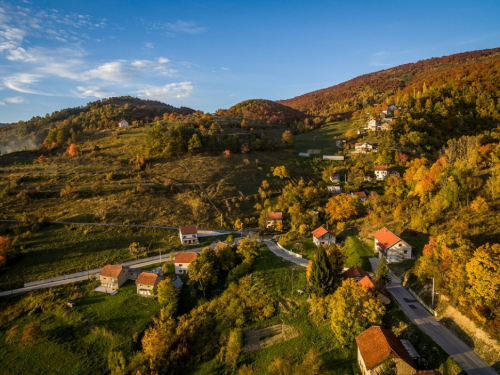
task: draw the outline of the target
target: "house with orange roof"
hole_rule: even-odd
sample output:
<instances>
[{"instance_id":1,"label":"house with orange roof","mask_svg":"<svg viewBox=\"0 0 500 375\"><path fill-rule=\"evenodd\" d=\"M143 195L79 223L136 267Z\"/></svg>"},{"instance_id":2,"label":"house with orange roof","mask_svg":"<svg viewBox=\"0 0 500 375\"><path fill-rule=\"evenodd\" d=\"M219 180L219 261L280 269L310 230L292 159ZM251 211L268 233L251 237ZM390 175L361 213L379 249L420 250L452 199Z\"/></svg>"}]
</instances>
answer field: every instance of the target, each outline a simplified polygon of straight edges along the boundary
<instances>
[{"instance_id":1,"label":"house with orange roof","mask_svg":"<svg viewBox=\"0 0 500 375\"><path fill-rule=\"evenodd\" d=\"M360 280L358 282L358 286L359 285L365 288L365 289L369 291L376 297L385 305L387 305L391 303L391 301L388 295L386 290L375 282L367 275Z\"/></svg>"},{"instance_id":2,"label":"house with orange roof","mask_svg":"<svg viewBox=\"0 0 500 375\"><path fill-rule=\"evenodd\" d=\"M151 298L155 298L157 296L156 291L157 286L160 281L164 278L155 273L149 272L143 272L139 274L139 275L136 281L137 293L138 295Z\"/></svg>"},{"instance_id":3,"label":"house with orange roof","mask_svg":"<svg viewBox=\"0 0 500 375\"><path fill-rule=\"evenodd\" d=\"M188 267L190 263L198 257L198 253L192 252L180 252L175 255L174 263L175 269L175 273L178 274L188 274Z\"/></svg>"},{"instance_id":4,"label":"house with orange roof","mask_svg":"<svg viewBox=\"0 0 500 375\"><path fill-rule=\"evenodd\" d=\"M398 375L414 375L419 368L403 344L393 333L381 326L372 326L356 337L358 363L363 375L370 375L378 374L382 368L386 360L393 360L396 366Z\"/></svg>"},{"instance_id":5,"label":"house with orange roof","mask_svg":"<svg viewBox=\"0 0 500 375\"><path fill-rule=\"evenodd\" d=\"M375 167L374 165L374 170L375 176L377 180L385 180L388 174L388 167L385 165L376 165Z\"/></svg>"},{"instance_id":6,"label":"house with orange roof","mask_svg":"<svg viewBox=\"0 0 500 375\"><path fill-rule=\"evenodd\" d=\"M385 257L388 263L398 263L404 260L412 258L412 246L388 229L384 227L378 231L374 235L374 244L375 252L379 252L379 259L383 256Z\"/></svg>"},{"instance_id":7,"label":"house with orange roof","mask_svg":"<svg viewBox=\"0 0 500 375\"><path fill-rule=\"evenodd\" d=\"M336 243L336 236L330 231L321 226L313 231L312 234L313 238L313 242L318 246L325 245L329 246Z\"/></svg>"},{"instance_id":8,"label":"house with orange roof","mask_svg":"<svg viewBox=\"0 0 500 375\"><path fill-rule=\"evenodd\" d=\"M362 203L366 201L367 197L366 193L362 191L358 192L353 192L351 193L351 197L354 198L356 197L359 198Z\"/></svg>"},{"instance_id":9,"label":"house with orange roof","mask_svg":"<svg viewBox=\"0 0 500 375\"><path fill-rule=\"evenodd\" d=\"M190 226L185 226L179 227L179 232L180 240L182 245L190 245L199 244L198 236L197 231L197 227L194 225L188 225Z\"/></svg>"},{"instance_id":10,"label":"house with orange roof","mask_svg":"<svg viewBox=\"0 0 500 375\"><path fill-rule=\"evenodd\" d=\"M358 281L367 276L368 276L368 273L357 265L355 265L344 271L342 275L344 280L349 279L347 278L352 278L356 281Z\"/></svg>"},{"instance_id":11,"label":"house with orange roof","mask_svg":"<svg viewBox=\"0 0 500 375\"><path fill-rule=\"evenodd\" d=\"M278 225L279 223L282 229L283 221L283 212L270 212L266 213L266 227L267 229L272 228L274 228L279 227Z\"/></svg>"},{"instance_id":12,"label":"house with orange roof","mask_svg":"<svg viewBox=\"0 0 500 375\"><path fill-rule=\"evenodd\" d=\"M106 265L101 271L99 275L99 279L101 283L101 287L108 289L116 290L124 284L128 279L128 275L130 271L128 267L121 266L117 265Z\"/></svg>"}]
</instances>

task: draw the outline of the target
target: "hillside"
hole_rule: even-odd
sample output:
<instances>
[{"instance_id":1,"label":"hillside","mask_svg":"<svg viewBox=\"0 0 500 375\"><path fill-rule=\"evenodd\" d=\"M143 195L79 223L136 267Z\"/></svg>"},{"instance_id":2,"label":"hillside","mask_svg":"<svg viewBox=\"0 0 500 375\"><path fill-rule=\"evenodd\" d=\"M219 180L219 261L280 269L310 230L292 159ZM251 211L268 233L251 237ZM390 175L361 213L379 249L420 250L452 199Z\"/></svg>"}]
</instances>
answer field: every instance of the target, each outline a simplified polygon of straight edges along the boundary
<instances>
[{"instance_id":1,"label":"hillside","mask_svg":"<svg viewBox=\"0 0 500 375\"><path fill-rule=\"evenodd\" d=\"M383 102L388 98L400 94L407 95L412 94L414 89L420 92L425 81L428 87L431 82L436 85L442 84L451 77L460 77L468 74L477 67L481 69L479 76L491 74L497 77L500 64L500 48L491 49L460 53L448 56L423 60L368 74L363 75L337 85L278 102L309 114L326 116L335 115L342 117L351 115L354 111ZM495 92L496 86L489 88L488 92ZM494 79L490 83L495 84Z\"/></svg>"},{"instance_id":2,"label":"hillside","mask_svg":"<svg viewBox=\"0 0 500 375\"><path fill-rule=\"evenodd\" d=\"M244 101L233 106L226 110L221 109L217 111L217 115L237 117L246 120L262 122L270 124L288 125L302 121L307 117L303 112L282 104L268 100L258 99Z\"/></svg>"}]
</instances>

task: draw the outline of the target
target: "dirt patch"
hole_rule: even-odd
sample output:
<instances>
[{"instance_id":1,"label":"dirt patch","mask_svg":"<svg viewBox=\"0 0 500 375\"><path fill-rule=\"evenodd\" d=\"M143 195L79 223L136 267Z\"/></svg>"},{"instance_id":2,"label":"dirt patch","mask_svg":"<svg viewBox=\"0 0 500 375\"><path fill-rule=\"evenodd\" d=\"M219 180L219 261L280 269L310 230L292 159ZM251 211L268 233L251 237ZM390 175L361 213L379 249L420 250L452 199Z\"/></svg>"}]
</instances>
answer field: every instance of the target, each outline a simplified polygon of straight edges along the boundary
<instances>
[{"instance_id":1,"label":"dirt patch","mask_svg":"<svg viewBox=\"0 0 500 375\"><path fill-rule=\"evenodd\" d=\"M249 353L275 345L275 344L287 341L299 336L300 332L297 328L282 324L276 325L257 330L250 330L245 333L246 339L245 352Z\"/></svg>"},{"instance_id":2,"label":"dirt patch","mask_svg":"<svg viewBox=\"0 0 500 375\"><path fill-rule=\"evenodd\" d=\"M439 315L439 319L443 324L468 345L472 347L477 354L497 371L500 371L500 345L497 341L490 338L487 333L480 329L469 319L452 306L448 305L444 311Z\"/></svg>"}]
</instances>

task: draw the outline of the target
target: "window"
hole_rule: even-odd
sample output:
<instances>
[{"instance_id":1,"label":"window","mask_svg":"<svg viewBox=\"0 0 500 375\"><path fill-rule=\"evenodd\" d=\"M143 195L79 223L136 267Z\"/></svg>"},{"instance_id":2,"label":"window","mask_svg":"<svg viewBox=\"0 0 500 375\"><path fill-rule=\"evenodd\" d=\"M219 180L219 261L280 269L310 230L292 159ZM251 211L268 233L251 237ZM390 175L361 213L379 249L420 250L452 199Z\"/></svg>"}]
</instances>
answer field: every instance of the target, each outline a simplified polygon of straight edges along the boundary
<instances>
[{"instance_id":1,"label":"window","mask_svg":"<svg viewBox=\"0 0 500 375\"><path fill-rule=\"evenodd\" d=\"M400 242L399 247L402 247L402 244Z\"/></svg>"},{"instance_id":2,"label":"window","mask_svg":"<svg viewBox=\"0 0 500 375\"><path fill-rule=\"evenodd\" d=\"M404 250L404 254L407 254L407 250Z\"/></svg>"}]
</instances>

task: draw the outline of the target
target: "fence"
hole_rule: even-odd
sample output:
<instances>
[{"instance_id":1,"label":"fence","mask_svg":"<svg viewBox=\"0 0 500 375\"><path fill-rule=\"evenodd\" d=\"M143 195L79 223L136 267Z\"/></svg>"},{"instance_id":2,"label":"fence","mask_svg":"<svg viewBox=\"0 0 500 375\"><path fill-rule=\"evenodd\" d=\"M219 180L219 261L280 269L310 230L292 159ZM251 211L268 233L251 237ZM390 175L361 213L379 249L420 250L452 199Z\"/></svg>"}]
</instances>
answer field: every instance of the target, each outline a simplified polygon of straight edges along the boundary
<instances>
[{"instance_id":1,"label":"fence","mask_svg":"<svg viewBox=\"0 0 500 375\"><path fill-rule=\"evenodd\" d=\"M277 245L280 249L284 251L290 255L291 255L298 258L303 258L303 256L299 254L293 252L285 248L278 243L277 244Z\"/></svg>"},{"instance_id":2,"label":"fence","mask_svg":"<svg viewBox=\"0 0 500 375\"><path fill-rule=\"evenodd\" d=\"M437 312L426 304L410 287L408 290L417 301L432 314L436 317L438 316Z\"/></svg>"}]
</instances>

